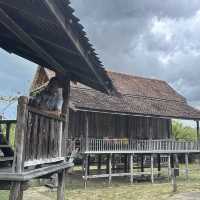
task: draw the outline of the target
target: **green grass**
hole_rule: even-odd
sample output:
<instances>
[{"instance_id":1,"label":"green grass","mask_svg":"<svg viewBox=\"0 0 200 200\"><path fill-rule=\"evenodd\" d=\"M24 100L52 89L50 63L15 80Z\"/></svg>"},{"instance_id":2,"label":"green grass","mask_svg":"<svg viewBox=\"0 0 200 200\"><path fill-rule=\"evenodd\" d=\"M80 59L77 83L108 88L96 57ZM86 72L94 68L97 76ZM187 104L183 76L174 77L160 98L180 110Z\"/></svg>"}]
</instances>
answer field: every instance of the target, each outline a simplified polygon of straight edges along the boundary
<instances>
[{"instance_id":1,"label":"green grass","mask_svg":"<svg viewBox=\"0 0 200 200\"><path fill-rule=\"evenodd\" d=\"M71 176L67 178L66 187L66 199L69 200L125 200L129 199L134 200L166 200L175 195L172 191L172 187L170 183L168 183L166 179L160 182L156 181L154 185L149 182L140 182L130 185L128 178L114 178L111 186L108 186L108 182L106 179L96 180L89 181L87 189L84 189L83 185L83 181L79 177L75 177L71 178ZM185 178L185 175L182 173L177 179L178 189L177 193L190 192L195 191L200 192L200 167L198 166L199 170L193 171L190 172L189 178L188 182ZM25 192L25 200L52 200L56 199L56 193L52 192L48 189L43 187L34 187L29 189L29 190ZM0 192L0 200L7 200L8 198L7 192ZM197 168L194 164L191 168ZM163 173L166 174L166 171L163 170ZM180 167L183 168L184 166Z\"/></svg>"}]
</instances>

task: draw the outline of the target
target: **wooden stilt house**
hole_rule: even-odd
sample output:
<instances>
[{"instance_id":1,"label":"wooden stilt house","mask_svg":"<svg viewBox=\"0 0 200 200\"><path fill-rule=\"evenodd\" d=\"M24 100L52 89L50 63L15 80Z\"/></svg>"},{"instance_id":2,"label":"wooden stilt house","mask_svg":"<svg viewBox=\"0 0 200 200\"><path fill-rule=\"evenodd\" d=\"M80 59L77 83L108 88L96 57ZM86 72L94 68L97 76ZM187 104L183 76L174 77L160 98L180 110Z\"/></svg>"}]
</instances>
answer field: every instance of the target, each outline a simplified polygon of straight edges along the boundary
<instances>
[{"instance_id":1,"label":"wooden stilt house","mask_svg":"<svg viewBox=\"0 0 200 200\"><path fill-rule=\"evenodd\" d=\"M112 72L107 72L115 87L119 93L118 96L110 96L81 84L71 83L70 110L69 138L80 141L80 152L83 156L85 165L87 166L91 156L95 154L98 159L98 168L101 168L101 155L108 155L108 169L106 173L102 174L89 174L89 167L84 167L85 170L84 175L85 181L89 178L108 177L110 181L112 176L130 176L131 183L133 180L133 155L140 158L141 162L141 173L144 174L143 157L147 155L151 157L150 162L154 163L154 157L158 161L157 165L160 171L160 156L163 155L170 159L172 155L181 154L186 154L186 158L189 153L200 153L199 138L199 127L200 111L188 105L186 99L178 93L164 81L133 76ZM181 119L194 120L197 124L197 141L175 141L172 135L172 119ZM45 68L39 67L34 79L31 89L31 93L34 93L45 88L45 87L55 74L51 71ZM130 169L116 174L111 163L115 162L114 156L118 154L125 156L126 163L124 164ZM151 176L153 183L153 172L152 170ZM153 164L151 164L152 169L153 170ZM169 160L168 163L173 162Z\"/></svg>"},{"instance_id":2,"label":"wooden stilt house","mask_svg":"<svg viewBox=\"0 0 200 200\"><path fill-rule=\"evenodd\" d=\"M32 179L37 178L48 178L54 173L58 173L58 192L57 199L64 200L65 178L66 170L70 168L73 164L71 159L66 160L66 140L68 139L69 111L70 80L80 82L103 92L110 93L114 90L111 82L94 51L78 19L73 14L74 10L69 6L70 2L66 0L0 0L0 47L10 53L14 53L24 58L55 71L55 78L45 91L31 99L28 97L20 97L19 100L17 114L17 121L0 121L0 124L6 124L6 141L0 143L0 148L3 152L6 148L14 151L13 159L3 153L4 159L0 159L0 189L5 189L5 185L10 191L10 200L21 200L23 197L23 191L27 182ZM10 145L9 137L10 131L10 125L16 122L15 144L14 149ZM5 160L10 162L3 163Z\"/></svg>"}]
</instances>

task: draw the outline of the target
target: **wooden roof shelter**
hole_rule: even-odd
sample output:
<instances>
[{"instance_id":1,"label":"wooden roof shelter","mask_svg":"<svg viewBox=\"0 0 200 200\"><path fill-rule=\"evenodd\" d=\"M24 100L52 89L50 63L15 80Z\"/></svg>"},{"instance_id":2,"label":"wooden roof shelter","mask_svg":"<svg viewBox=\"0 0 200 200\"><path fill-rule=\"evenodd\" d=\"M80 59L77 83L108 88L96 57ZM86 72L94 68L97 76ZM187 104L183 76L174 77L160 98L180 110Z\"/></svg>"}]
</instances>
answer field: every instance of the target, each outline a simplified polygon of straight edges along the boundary
<instances>
[{"instance_id":1,"label":"wooden roof shelter","mask_svg":"<svg viewBox=\"0 0 200 200\"><path fill-rule=\"evenodd\" d=\"M116 96L110 96L98 91L80 84L75 84L71 83L71 99L70 97L71 105L70 103L72 109L83 111L96 112L124 115L128 115L149 116L161 118L175 118L193 120L200 120L200 111L188 105L187 100L183 96L179 94L170 86L164 81L154 79L150 79L141 77L118 73L109 71L107 73L109 77L112 81L114 86L120 95ZM51 78L55 76L55 74L53 71L43 68L39 67L36 74L32 84L31 91L34 91L40 89L46 85Z\"/></svg>"},{"instance_id":2,"label":"wooden roof shelter","mask_svg":"<svg viewBox=\"0 0 200 200\"><path fill-rule=\"evenodd\" d=\"M0 0L0 47L11 53L14 53L24 58L46 67L60 74L70 76L71 80L77 81L96 89L107 93L112 91L112 83L98 58L83 29L83 25L79 24L79 19L73 15L74 10L70 6L70 1L68 0L19 0Z\"/></svg>"}]
</instances>

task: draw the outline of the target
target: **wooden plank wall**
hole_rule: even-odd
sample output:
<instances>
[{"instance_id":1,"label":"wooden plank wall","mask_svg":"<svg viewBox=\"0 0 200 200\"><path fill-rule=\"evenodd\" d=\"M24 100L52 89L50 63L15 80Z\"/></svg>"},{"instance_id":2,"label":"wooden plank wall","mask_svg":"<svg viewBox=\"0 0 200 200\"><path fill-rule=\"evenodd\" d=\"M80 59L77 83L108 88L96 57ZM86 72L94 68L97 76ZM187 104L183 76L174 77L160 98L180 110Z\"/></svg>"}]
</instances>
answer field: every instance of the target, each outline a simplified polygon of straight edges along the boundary
<instances>
[{"instance_id":1,"label":"wooden plank wall","mask_svg":"<svg viewBox=\"0 0 200 200\"><path fill-rule=\"evenodd\" d=\"M90 112L92 113L88 113L89 119L89 137L93 138L97 138L101 139L105 137L114 138L122 138L145 139L150 139L148 138L157 139L166 139L170 137L171 128L171 120L167 119L150 118L140 117L125 116L106 114L98 113L94 113ZM71 138L85 136L84 129L85 131L85 121L83 112L73 112L71 109L70 112L69 136Z\"/></svg>"}]
</instances>

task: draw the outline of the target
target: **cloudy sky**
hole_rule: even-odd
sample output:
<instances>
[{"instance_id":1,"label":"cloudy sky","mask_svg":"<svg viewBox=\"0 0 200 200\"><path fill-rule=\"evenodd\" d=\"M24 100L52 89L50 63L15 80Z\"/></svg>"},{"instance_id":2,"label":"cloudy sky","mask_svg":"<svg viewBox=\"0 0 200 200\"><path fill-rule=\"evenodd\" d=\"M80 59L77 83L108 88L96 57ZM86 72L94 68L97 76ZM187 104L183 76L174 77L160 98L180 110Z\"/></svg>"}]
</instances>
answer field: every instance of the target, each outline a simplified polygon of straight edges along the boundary
<instances>
[{"instance_id":1,"label":"cloudy sky","mask_svg":"<svg viewBox=\"0 0 200 200\"><path fill-rule=\"evenodd\" d=\"M84 25L90 39L99 54L101 59L106 67L112 70L121 72L166 80L176 89L187 98L190 104L200 108L200 13L200 1L198 0L100 0L72 0L72 5L76 10L75 14L81 19L81 23ZM1 61L0 76L3 84L0 85L1 95L13 94L19 91L23 94L27 89L27 83L29 83L35 70L35 65L24 61L13 56L11 57L2 51L0 51L0 63Z\"/></svg>"}]
</instances>

